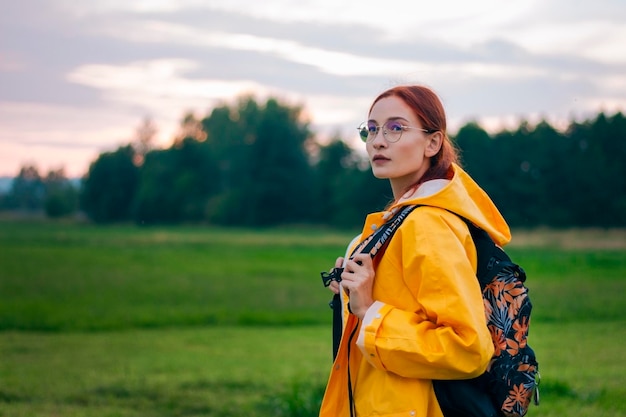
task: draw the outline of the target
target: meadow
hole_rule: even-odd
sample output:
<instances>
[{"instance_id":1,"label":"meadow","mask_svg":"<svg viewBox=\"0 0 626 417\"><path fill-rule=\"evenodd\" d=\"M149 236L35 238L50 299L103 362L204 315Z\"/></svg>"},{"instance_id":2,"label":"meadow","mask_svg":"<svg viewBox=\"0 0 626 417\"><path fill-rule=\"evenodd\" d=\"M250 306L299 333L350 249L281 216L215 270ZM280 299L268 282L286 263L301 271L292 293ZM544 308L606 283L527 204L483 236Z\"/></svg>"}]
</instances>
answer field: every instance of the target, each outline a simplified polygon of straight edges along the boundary
<instances>
[{"instance_id":1,"label":"meadow","mask_svg":"<svg viewBox=\"0 0 626 417\"><path fill-rule=\"evenodd\" d=\"M140 228L128 225L104 227L68 222L0 220L0 417L211 416L315 416L331 360L329 292L322 288L319 272L329 268L354 233L307 227L295 227L263 230L227 229L198 226ZM531 409L528 416L626 417L626 230L515 231L508 253L527 270L533 308L530 341L540 360L542 404Z\"/></svg>"}]
</instances>

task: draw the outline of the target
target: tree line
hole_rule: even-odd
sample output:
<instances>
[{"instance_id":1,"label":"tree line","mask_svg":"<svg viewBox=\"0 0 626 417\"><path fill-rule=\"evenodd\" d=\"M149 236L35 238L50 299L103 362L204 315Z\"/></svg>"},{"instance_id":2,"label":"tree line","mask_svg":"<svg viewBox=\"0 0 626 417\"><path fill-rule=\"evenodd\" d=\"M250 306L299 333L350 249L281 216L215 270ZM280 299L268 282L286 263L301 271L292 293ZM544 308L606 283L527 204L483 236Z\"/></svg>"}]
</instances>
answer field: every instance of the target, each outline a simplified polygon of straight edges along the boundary
<instances>
[{"instance_id":1,"label":"tree line","mask_svg":"<svg viewBox=\"0 0 626 417\"><path fill-rule=\"evenodd\" d=\"M113 151L100 154L77 186L65 178L61 169L41 177L33 166L22 168L8 193L0 197L0 207L7 209L44 209L49 216L56 217L79 211L96 223L131 222L144 225L160 224L203 223L219 225L259 227L298 223L315 224L349 228L358 227L366 213L384 208L392 199L388 181L373 178L364 151L349 147L339 134L327 143L321 143L312 132L301 107L287 105L274 98L259 103L252 97L243 97L231 104L221 104L199 119L190 114L183 118L179 133L169 148L157 149L151 145L155 130L150 121L145 121L133 141ZM460 150L463 166L490 195L512 227L626 227L626 124L622 112L611 116L601 113L591 120L570 123L566 131L559 131L544 120L533 126L523 120L516 129L489 134L476 121L465 124L452 139Z\"/></svg>"}]
</instances>

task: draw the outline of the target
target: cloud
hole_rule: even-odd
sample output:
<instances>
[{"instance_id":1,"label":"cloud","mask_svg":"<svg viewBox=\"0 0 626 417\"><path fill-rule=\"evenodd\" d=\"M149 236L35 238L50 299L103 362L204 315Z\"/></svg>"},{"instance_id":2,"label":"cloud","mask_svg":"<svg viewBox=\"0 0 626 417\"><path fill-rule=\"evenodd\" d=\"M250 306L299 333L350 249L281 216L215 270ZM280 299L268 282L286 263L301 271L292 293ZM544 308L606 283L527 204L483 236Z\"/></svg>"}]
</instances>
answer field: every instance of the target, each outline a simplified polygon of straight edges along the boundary
<instances>
[{"instance_id":1,"label":"cloud","mask_svg":"<svg viewBox=\"0 0 626 417\"><path fill-rule=\"evenodd\" d=\"M263 94L265 89L263 85L253 81L239 81L192 79L185 76L187 72L194 70L199 65L193 61L184 59L159 59L157 60L132 62L123 66L90 64L79 67L68 75L69 81L101 90L104 98L108 101L127 108L152 109L160 117L171 118L172 109L191 108L203 108L221 101L225 97L234 97L253 92Z\"/></svg>"},{"instance_id":2,"label":"cloud","mask_svg":"<svg viewBox=\"0 0 626 417\"><path fill-rule=\"evenodd\" d=\"M82 176L87 170L90 162L94 160L100 152L113 150L118 146L129 142L133 138L134 128L140 123L136 118L117 111L105 108L83 108L79 106L62 106L55 104L45 104L29 102L0 102L0 159L1 175L15 175L24 164L34 164L43 170L56 169L65 166L67 175L75 177Z\"/></svg>"},{"instance_id":3,"label":"cloud","mask_svg":"<svg viewBox=\"0 0 626 417\"><path fill-rule=\"evenodd\" d=\"M172 135L185 112L205 114L215 103L234 100L240 94L251 93L262 99L271 95L304 107L316 132L326 135L341 132L352 138L356 124L364 119L371 99L384 89L399 83L421 83L433 87L443 98L453 127L472 117L495 126L498 120L545 117L560 121L574 114L586 116L601 110L612 111L626 108L626 57L622 43L626 36L626 7L621 0L600 0L590 3L551 0L516 2L493 0L431 2L419 5L410 0L388 0L384 5L371 1L301 0L296 6L289 0L97 0L81 2L70 0L26 0L6 4L0 17L3 39L11 40L0 45L0 153L21 149L26 154L49 145L51 155L63 147L76 158L73 149L97 150L129 139L142 118L152 116L162 136Z\"/></svg>"},{"instance_id":4,"label":"cloud","mask_svg":"<svg viewBox=\"0 0 626 417\"><path fill-rule=\"evenodd\" d=\"M134 118L126 115L122 112L112 111L105 108L82 108L78 106L64 106L27 102L0 102L0 143L17 142L24 144L34 144L53 143L57 145L87 146L105 148L112 142L127 140L131 138L128 133L138 121Z\"/></svg>"}]
</instances>

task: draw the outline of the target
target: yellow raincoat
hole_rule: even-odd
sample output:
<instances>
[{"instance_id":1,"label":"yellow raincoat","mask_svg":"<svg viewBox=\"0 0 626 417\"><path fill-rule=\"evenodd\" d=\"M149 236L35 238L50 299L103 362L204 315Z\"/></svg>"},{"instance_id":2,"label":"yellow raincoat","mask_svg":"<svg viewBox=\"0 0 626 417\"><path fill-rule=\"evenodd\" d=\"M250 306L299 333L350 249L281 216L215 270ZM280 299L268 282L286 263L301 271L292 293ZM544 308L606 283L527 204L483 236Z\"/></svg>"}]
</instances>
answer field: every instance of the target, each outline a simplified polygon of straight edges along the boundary
<instances>
[{"instance_id":1,"label":"yellow raincoat","mask_svg":"<svg viewBox=\"0 0 626 417\"><path fill-rule=\"evenodd\" d=\"M357 417L442 417L432 385L432 379L464 379L476 377L484 372L493 354L493 345L486 323L480 287L476 278L476 251L467 226L460 218L448 210L463 216L488 232L497 244L503 246L510 241L510 231L505 221L487 194L459 166L453 165L454 175L451 180L435 180L424 183L411 195L400 200L396 205L416 204L427 205L413 210L397 230L383 254L375 259L376 274L373 289L374 302L362 321L347 312L347 296L342 289L344 304L343 334L337 357L333 365L320 412L320 417L350 417L351 402ZM366 219L362 236L366 237L384 222L384 212L370 214Z\"/></svg>"}]
</instances>

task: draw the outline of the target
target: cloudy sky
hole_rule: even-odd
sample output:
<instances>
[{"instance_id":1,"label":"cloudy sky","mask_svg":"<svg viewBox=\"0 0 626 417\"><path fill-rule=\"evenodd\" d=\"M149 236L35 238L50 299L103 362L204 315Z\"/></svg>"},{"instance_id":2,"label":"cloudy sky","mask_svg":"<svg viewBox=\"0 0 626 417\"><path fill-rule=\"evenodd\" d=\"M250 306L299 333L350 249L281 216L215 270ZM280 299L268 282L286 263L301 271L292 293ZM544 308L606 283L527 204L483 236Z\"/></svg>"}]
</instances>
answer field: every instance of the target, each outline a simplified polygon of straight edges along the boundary
<instances>
[{"instance_id":1,"label":"cloudy sky","mask_svg":"<svg viewBox=\"0 0 626 417\"><path fill-rule=\"evenodd\" d=\"M514 125L522 118L532 121L544 118L558 127L573 119L591 118L599 112L626 111L626 2L622 0L441 0L437 1L401 0L372 1L368 0L22 0L4 1L0 9L0 175L15 175L23 164L34 163L42 172L63 167L69 176L81 176L98 154L131 141L144 118L152 118L158 129L158 144L169 147L182 117L189 111L204 117L216 103L234 103L238 95L253 94L260 100L271 96L305 108L313 129L321 137L338 132L356 142L356 125L365 118L371 99L387 87L405 83L422 83L438 91L447 109L452 130L473 119L492 130Z\"/></svg>"}]
</instances>

